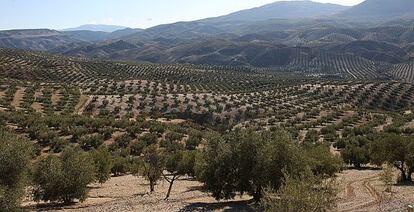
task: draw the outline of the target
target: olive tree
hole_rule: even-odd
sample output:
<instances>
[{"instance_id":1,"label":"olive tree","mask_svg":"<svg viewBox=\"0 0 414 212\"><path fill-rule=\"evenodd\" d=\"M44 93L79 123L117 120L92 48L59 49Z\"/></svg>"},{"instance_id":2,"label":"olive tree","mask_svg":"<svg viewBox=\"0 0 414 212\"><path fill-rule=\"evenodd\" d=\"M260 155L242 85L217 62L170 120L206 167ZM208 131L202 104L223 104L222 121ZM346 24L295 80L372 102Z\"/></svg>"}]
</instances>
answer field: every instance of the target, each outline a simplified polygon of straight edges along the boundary
<instances>
[{"instance_id":1,"label":"olive tree","mask_svg":"<svg viewBox=\"0 0 414 212\"><path fill-rule=\"evenodd\" d=\"M309 169L297 176L292 176L288 174L285 174L282 186L277 191L271 188L265 191L264 197L262 201L265 211L273 212L274 211L294 211L298 212L319 211L330 211L335 210L338 191L338 187L335 179L325 179L319 176L314 175Z\"/></svg>"},{"instance_id":2,"label":"olive tree","mask_svg":"<svg viewBox=\"0 0 414 212\"><path fill-rule=\"evenodd\" d=\"M258 200L262 197L264 188L268 186L275 189L279 188L282 183L283 175L282 169L294 176L302 172L308 163L305 158L298 145L293 142L289 134L282 130L278 130L274 132L255 132L251 130L245 130L228 133L225 135L214 134L207 136L207 147L203 150L202 157L197 162L197 173L199 179L204 183L207 190L211 192L216 199L229 199L234 198L237 193L243 194L248 193Z\"/></svg>"},{"instance_id":3,"label":"olive tree","mask_svg":"<svg viewBox=\"0 0 414 212\"><path fill-rule=\"evenodd\" d=\"M177 151L171 154L172 155L167 156L165 168L168 172L168 174L164 174L164 178L169 184L169 188L166 195L165 199L168 199L170 195L174 182L179 179L180 176L187 175L193 175L194 173L194 168L196 153L195 151Z\"/></svg>"},{"instance_id":4,"label":"olive tree","mask_svg":"<svg viewBox=\"0 0 414 212\"><path fill-rule=\"evenodd\" d=\"M33 149L29 141L20 138L0 128L0 211L12 211L17 210L25 193L24 189L27 183L28 171L30 167L30 161L33 156Z\"/></svg>"},{"instance_id":5,"label":"olive tree","mask_svg":"<svg viewBox=\"0 0 414 212\"><path fill-rule=\"evenodd\" d=\"M34 192L35 200L54 201L68 203L73 202L76 198L83 202L87 197L88 190L87 185L91 183L95 180L95 169L93 161L88 153L84 152L78 148L67 147L63 152L61 157L51 155L39 162L35 171L34 176L35 191Z\"/></svg>"},{"instance_id":6,"label":"olive tree","mask_svg":"<svg viewBox=\"0 0 414 212\"><path fill-rule=\"evenodd\" d=\"M150 186L150 191L153 192L155 191L155 186L157 183L161 178L164 170L165 164L165 158L163 154L163 151L156 145L151 145L144 150L144 159L142 164L143 170L143 174L149 182Z\"/></svg>"},{"instance_id":7,"label":"olive tree","mask_svg":"<svg viewBox=\"0 0 414 212\"><path fill-rule=\"evenodd\" d=\"M371 160L374 164L381 165L385 163L391 164L400 171L400 181L412 181L412 175L414 171L414 139L411 137L407 137L399 135L393 134L382 134L377 137L377 140L370 145L370 154Z\"/></svg>"},{"instance_id":8,"label":"olive tree","mask_svg":"<svg viewBox=\"0 0 414 212\"><path fill-rule=\"evenodd\" d=\"M102 146L95 150L91 153L94 163L96 171L96 180L101 184L105 182L110 178L111 174L111 170L113 166L112 156L107 147L103 146Z\"/></svg>"}]
</instances>

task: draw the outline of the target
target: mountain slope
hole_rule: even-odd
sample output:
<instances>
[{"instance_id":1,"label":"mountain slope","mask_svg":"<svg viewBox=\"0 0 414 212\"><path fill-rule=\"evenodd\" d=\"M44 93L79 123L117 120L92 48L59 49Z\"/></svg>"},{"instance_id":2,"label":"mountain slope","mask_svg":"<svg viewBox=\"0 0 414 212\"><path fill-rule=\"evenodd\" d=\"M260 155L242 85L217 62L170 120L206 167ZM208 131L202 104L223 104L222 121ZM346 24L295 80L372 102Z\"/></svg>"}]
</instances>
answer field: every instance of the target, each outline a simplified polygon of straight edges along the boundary
<instances>
[{"instance_id":1,"label":"mountain slope","mask_svg":"<svg viewBox=\"0 0 414 212\"><path fill-rule=\"evenodd\" d=\"M281 1L259 7L237 12L228 15L188 22L180 22L152 27L132 35L125 39L130 41L133 40L152 39L161 37L170 39L181 38L195 38L206 37L226 33L243 33L248 30L253 26L259 25L263 25L260 30L261 32L270 25L265 24L268 20L272 26L279 25L286 28L286 25L294 25L298 23L309 22L308 18L315 18L335 14L347 9L349 7L332 4L325 4L309 1Z\"/></svg>"},{"instance_id":2,"label":"mountain slope","mask_svg":"<svg viewBox=\"0 0 414 212\"><path fill-rule=\"evenodd\" d=\"M67 31L63 31L62 33L76 39L88 42L94 42L108 40L117 39L123 37L142 31L142 29L136 29L126 28L124 29L118 30L113 32L93 31L85 30Z\"/></svg>"},{"instance_id":3,"label":"mountain slope","mask_svg":"<svg viewBox=\"0 0 414 212\"><path fill-rule=\"evenodd\" d=\"M312 18L329 15L335 14L345 10L349 8L349 7L333 4L326 4L309 1L281 1L255 8L241 11L233 13L220 17L207 19L206 21L210 22L233 21L261 21L271 19L289 19L308 18Z\"/></svg>"},{"instance_id":4,"label":"mountain slope","mask_svg":"<svg viewBox=\"0 0 414 212\"><path fill-rule=\"evenodd\" d=\"M83 30L92 31L111 32L118 31L116 30L121 30L126 28L128 27L113 25L102 25L86 24L88 25L83 25L78 27L61 30L64 31L85 31Z\"/></svg>"},{"instance_id":5,"label":"mountain slope","mask_svg":"<svg viewBox=\"0 0 414 212\"><path fill-rule=\"evenodd\" d=\"M16 30L0 31L0 47L5 48L30 49L28 50L46 51L51 50L62 46L69 45L74 47L89 44L85 42L73 38L58 31L45 29L35 29L33 30Z\"/></svg>"},{"instance_id":6,"label":"mountain slope","mask_svg":"<svg viewBox=\"0 0 414 212\"><path fill-rule=\"evenodd\" d=\"M366 0L360 4L353 7L348 10L344 11L339 17L359 19L361 18L382 19L386 19L402 17L414 17L414 0Z\"/></svg>"}]
</instances>

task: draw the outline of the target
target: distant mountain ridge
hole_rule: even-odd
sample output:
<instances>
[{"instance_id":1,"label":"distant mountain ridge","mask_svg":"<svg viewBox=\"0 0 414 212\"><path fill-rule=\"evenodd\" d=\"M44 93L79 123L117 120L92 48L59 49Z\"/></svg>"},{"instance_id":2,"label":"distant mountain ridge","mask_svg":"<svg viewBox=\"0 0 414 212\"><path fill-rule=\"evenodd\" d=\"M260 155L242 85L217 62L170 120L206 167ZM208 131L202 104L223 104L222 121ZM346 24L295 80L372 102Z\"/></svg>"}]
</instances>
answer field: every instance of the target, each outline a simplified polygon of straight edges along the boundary
<instances>
[{"instance_id":1,"label":"distant mountain ridge","mask_svg":"<svg viewBox=\"0 0 414 212\"><path fill-rule=\"evenodd\" d=\"M108 32L112 32L125 29L129 27L120 26L116 25L111 25L93 24L86 24L88 25L83 25L78 27L65 29L61 30L63 31L93 31Z\"/></svg>"},{"instance_id":2,"label":"distant mountain ridge","mask_svg":"<svg viewBox=\"0 0 414 212\"><path fill-rule=\"evenodd\" d=\"M280 1L269 4L263 6L236 12L226 15L214 18L205 19L204 21L210 22L231 21L261 21L271 19L288 19L309 18L313 18L330 15L336 14L350 8L350 7L335 4L325 3L321 3L310 1L303 0L299 1Z\"/></svg>"},{"instance_id":3,"label":"distant mountain ridge","mask_svg":"<svg viewBox=\"0 0 414 212\"><path fill-rule=\"evenodd\" d=\"M43 51L48 51L61 46L70 46L73 48L78 47L84 45L88 45L88 43L74 38L64 34L64 33L55 30L43 29L31 29L29 30L16 30L0 31L0 46L4 48L10 48L23 49Z\"/></svg>"},{"instance_id":4,"label":"distant mountain ridge","mask_svg":"<svg viewBox=\"0 0 414 212\"><path fill-rule=\"evenodd\" d=\"M305 61L310 67L320 59L330 59L329 55L334 55L338 58L346 58L351 62L359 62L367 60L380 64L384 63L391 64L408 63L414 60L414 18L404 18L414 14L414 0L368 0L353 7L318 3L310 1L282 1L247 10L240 11L223 16L194 21L160 25L143 30L127 28L111 32L83 30L66 31L46 30L22 30L0 31L0 47L47 51L68 56L90 57L108 60L141 61L157 63L185 63L219 65L237 65L263 67L273 67L284 66L292 68Z\"/></svg>"},{"instance_id":5,"label":"distant mountain ridge","mask_svg":"<svg viewBox=\"0 0 414 212\"><path fill-rule=\"evenodd\" d=\"M340 17L357 19L364 18L378 19L403 18L414 18L414 0L367 0L355 6L354 6L340 14Z\"/></svg>"}]
</instances>

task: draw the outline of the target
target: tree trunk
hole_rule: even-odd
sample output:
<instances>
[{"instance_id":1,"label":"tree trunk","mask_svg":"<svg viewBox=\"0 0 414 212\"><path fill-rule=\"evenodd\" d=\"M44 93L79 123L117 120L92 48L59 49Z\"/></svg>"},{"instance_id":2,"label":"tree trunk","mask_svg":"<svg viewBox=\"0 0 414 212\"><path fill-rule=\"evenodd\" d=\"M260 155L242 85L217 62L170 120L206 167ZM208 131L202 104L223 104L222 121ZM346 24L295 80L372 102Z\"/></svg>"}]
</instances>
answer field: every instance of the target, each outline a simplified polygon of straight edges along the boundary
<instances>
[{"instance_id":1,"label":"tree trunk","mask_svg":"<svg viewBox=\"0 0 414 212\"><path fill-rule=\"evenodd\" d=\"M155 191L155 187L154 189L155 185L155 182L151 181L150 182L150 191L151 193Z\"/></svg>"},{"instance_id":2,"label":"tree trunk","mask_svg":"<svg viewBox=\"0 0 414 212\"><path fill-rule=\"evenodd\" d=\"M262 196L262 188L260 185L255 191L253 195L254 200L257 202L259 202L261 200Z\"/></svg>"},{"instance_id":3,"label":"tree trunk","mask_svg":"<svg viewBox=\"0 0 414 212\"><path fill-rule=\"evenodd\" d=\"M73 200L69 197L64 197L63 200L65 205L69 205L72 201Z\"/></svg>"},{"instance_id":4,"label":"tree trunk","mask_svg":"<svg viewBox=\"0 0 414 212\"><path fill-rule=\"evenodd\" d=\"M404 164L400 165L402 166L397 165L393 165L399 170L400 170L401 174L401 182L407 181L407 177L406 170L404 168Z\"/></svg>"},{"instance_id":5,"label":"tree trunk","mask_svg":"<svg viewBox=\"0 0 414 212\"><path fill-rule=\"evenodd\" d=\"M410 169L412 168L408 169L407 177L407 181L410 181L411 183L412 179L412 175L414 171L414 169Z\"/></svg>"},{"instance_id":6,"label":"tree trunk","mask_svg":"<svg viewBox=\"0 0 414 212\"><path fill-rule=\"evenodd\" d=\"M170 183L168 191L166 195L165 199L166 201L169 197L173 186L173 184L176 178L176 175L174 175L172 179L171 178Z\"/></svg>"}]
</instances>

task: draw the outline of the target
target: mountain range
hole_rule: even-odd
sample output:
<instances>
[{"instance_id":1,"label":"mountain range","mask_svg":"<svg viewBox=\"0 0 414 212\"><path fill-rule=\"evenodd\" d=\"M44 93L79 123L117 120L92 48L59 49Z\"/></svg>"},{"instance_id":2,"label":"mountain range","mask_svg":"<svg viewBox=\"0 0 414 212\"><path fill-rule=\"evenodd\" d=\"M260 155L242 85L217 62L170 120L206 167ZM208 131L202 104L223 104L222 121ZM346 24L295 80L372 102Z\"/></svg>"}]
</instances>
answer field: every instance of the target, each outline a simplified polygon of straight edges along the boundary
<instances>
[{"instance_id":1,"label":"mountain range","mask_svg":"<svg viewBox=\"0 0 414 212\"><path fill-rule=\"evenodd\" d=\"M114 25L102 25L90 24L86 24L88 25L83 25L78 27L65 29L61 31L90 31L107 32L112 32L125 29L129 27L127 27Z\"/></svg>"},{"instance_id":2,"label":"mountain range","mask_svg":"<svg viewBox=\"0 0 414 212\"><path fill-rule=\"evenodd\" d=\"M234 65L264 67L276 67L306 58L310 60L322 54L349 55L375 62L394 64L408 62L414 59L414 0L367 0L361 4L351 7L307 1L287 1L277 2L260 7L233 13L223 16L188 22L183 22L161 25L146 29L134 29L117 26L94 26L88 25L61 31L44 29L0 31L0 47L47 51L68 56L88 57L109 60L142 61L157 63L185 63L223 65Z\"/></svg>"}]
</instances>

